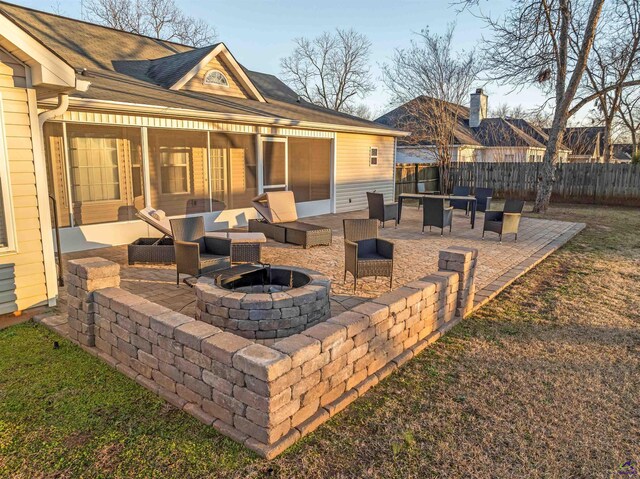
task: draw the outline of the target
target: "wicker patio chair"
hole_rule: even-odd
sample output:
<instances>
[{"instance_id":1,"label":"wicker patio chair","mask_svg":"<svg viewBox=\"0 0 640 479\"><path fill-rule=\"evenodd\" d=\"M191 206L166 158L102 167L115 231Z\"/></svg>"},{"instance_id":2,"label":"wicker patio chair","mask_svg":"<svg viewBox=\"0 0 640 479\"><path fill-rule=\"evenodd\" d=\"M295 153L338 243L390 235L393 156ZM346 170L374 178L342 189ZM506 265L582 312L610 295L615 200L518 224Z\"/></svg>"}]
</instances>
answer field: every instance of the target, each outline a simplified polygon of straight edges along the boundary
<instances>
[{"instance_id":1,"label":"wicker patio chair","mask_svg":"<svg viewBox=\"0 0 640 479\"><path fill-rule=\"evenodd\" d=\"M423 222L422 231L423 235L425 226L429 226L430 230L434 226L441 229L441 235L442 237L445 226L449 226L451 233L453 214L453 207L445 207L445 199L441 198L433 198L425 197L423 200L424 207L423 212Z\"/></svg>"},{"instance_id":2,"label":"wicker patio chair","mask_svg":"<svg viewBox=\"0 0 640 479\"><path fill-rule=\"evenodd\" d=\"M485 212L490 209L491 202L493 193L493 188L475 188L475 196L477 201L476 206L477 210L475 211Z\"/></svg>"},{"instance_id":3,"label":"wicker patio chair","mask_svg":"<svg viewBox=\"0 0 640 479\"><path fill-rule=\"evenodd\" d=\"M485 212L483 231L483 239L486 231L494 232L499 234L499 241L502 242L502 235L511 233L515 234L515 241L517 242L518 231L521 215L526 202L519 200L511 200L507 199L503 211L493 211L489 210Z\"/></svg>"},{"instance_id":4,"label":"wicker patio chair","mask_svg":"<svg viewBox=\"0 0 640 479\"><path fill-rule=\"evenodd\" d=\"M397 228L398 203L384 203L384 194L372 192L367 192L367 196L369 215L369 219L377 219L382 223L382 227L384 228L385 222L391 220L395 220L395 225Z\"/></svg>"},{"instance_id":5,"label":"wicker patio chair","mask_svg":"<svg viewBox=\"0 0 640 479\"><path fill-rule=\"evenodd\" d=\"M469 211L469 202L464 200L454 200L450 200L450 205L453 209L457 209L464 210L467 215ZM471 188L466 186L454 186L453 190L451 194L453 196L470 196L471 192Z\"/></svg>"},{"instance_id":6,"label":"wicker patio chair","mask_svg":"<svg viewBox=\"0 0 640 479\"><path fill-rule=\"evenodd\" d=\"M171 219L170 221L174 242L177 271L177 283L179 285L180 273L196 277L214 271L229 268L231 264L231 240L226 238L210 237L205 236L204 225L204 220L202 216Z\"/></svg>"},{"instance_id":7,"label":"wicker patio chair","mask_svg":"<svg viewBox=\"0 0 640 479\"><path fill-rule=\"evenodd\" d=\"M377 219L343 219L345 246L345 265L344 280L345 284L348 271L354 276L354 294L357 288L357 279L365 277L376 276L389 277L389 287L392 288L393 276L393 261L394 243L378 238L378 224Z\"/></svg>"}]
</instances>

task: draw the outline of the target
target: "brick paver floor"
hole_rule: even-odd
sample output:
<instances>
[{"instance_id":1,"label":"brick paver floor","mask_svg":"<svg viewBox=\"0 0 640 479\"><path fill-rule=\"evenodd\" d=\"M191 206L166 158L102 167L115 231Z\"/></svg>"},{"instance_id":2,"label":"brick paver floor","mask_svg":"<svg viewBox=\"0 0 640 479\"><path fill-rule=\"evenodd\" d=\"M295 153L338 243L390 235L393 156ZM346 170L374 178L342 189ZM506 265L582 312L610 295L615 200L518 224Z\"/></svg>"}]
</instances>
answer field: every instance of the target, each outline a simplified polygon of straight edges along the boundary
<instances>
[{"instance_id":1,"label":"brick paver floor","mask_svg":"<svg viewBox=\"0 0 640 479\"><path fill-rule=\"evenodd\" d=\"M478 290L489 289L518 269L519 265L531 263L543 253L555 249L580 231L580 225L566 222L526 218L522 218L518 242L514 242L511 234L500 244L496 234L488 233L485 239L481 239L483 214L479 212L475 229L470 229L469 220L462 211L455 211L452 234L446 231L443 237L438 230L421 234L421 211L410 205L404 205L402 224L395 229L390 221L385 228L380 230L380 237L393 241L395 245L394 288L436 271L438 251L453 245L479 248L476 283ZM282 244L269 240L263 249L263 261L275 265L294 265L317 270L332 278L332 312L335 314L355 306L367 298L374 297L388 290L388 278L366 278L359 280L358 290L353 294L353 278L348 274L346 284L343 280L344 268L344 253L342 223L343 218L366 218L366 210L341 214L304 218L305 222L328 226L333 229L333 242L331 246L306 249L294 245ZM97 256L121 263L122 288L187 315L195 315L195 296L191 288L183 284L175 285L175 268L171 266L128 266L126 245L65 254L64 261L91 256ZM65 293L61 290L60 304L64 307Z\"/></svg>"}]
</instances>

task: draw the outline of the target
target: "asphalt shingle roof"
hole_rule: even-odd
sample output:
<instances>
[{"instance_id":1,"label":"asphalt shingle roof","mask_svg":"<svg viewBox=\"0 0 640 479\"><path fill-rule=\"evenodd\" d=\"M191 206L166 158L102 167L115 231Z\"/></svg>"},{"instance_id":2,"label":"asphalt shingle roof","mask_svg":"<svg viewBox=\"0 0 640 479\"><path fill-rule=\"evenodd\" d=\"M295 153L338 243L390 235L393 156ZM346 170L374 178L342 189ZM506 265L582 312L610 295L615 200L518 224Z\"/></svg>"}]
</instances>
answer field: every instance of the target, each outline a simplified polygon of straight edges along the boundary
<instances>
[{"instance_id":1,"label":"asphalt shingle roof","mask_svg":"<svg viewBox=\"0 0 640 479\"><path fill-rule=\"evenodd\" d=\"M82 98L196 110L207 112L262 116L269 119L321 123L358 128L372 128L378 130L388 130L390 134L399 134L398 130L356 117L320 107L298 99L297 95L275 76L244 69L247 75L265 98L267 102L181 90L177 91L167 89L181 78L217 45L195 48L173 42L160 40L6 3L0 1L0 11L82 74L82 79L90 81L91 85L87 92L76 92L72 96Z\"/></svg>"},{"instance_id":2,"label":"asphalt shingle roof","mask_svg":"<svg viewBox=\"0 0 640 479\"><path fill-rule=\"evenodd\" d=\"M520 147L545 148L545 144L548 140L548 135L542 130L523 119L503 118L484 118L478 127L469 127L469 108L451 103L444 102L448 106L452 116L457 116L457 124L455 128L453 145L462 145L492 147ZM420 127L420 123L426 121L412 112L421 111L422 107L416 106L416 102L425 102L426 106L430 102L436 102L443 103L442 100L423 96L410 101L389 112L374 121L386 126L402 129L414 130L416 137L398 141L400 145L433 145L425 133L416 132Z\"/></svg>"}]
</instances>

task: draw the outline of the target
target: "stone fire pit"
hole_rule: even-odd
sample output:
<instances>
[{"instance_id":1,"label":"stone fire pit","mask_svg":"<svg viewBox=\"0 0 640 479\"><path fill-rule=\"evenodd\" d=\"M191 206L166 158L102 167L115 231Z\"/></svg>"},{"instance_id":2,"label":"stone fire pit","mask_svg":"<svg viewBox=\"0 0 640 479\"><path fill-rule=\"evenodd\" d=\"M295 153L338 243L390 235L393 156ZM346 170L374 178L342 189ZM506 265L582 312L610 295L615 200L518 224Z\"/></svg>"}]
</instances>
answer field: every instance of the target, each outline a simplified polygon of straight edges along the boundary
<instances>
[{"instance_id":1,"label":"stone fire pit","mask_svg":"<svg viewBox=\"0 0 640 479\"><path fill-rule=\"evenodd\" d=\"M278 338L283 338L300 332L330 317L329 291L331 283L329 278L315 271L290 266L256 267L241 266L227 271L215 277L201 277L194 286L197 299L196 319L203 321L240 336L268 344L274 342Z\"/></svg>"}]
</instances>

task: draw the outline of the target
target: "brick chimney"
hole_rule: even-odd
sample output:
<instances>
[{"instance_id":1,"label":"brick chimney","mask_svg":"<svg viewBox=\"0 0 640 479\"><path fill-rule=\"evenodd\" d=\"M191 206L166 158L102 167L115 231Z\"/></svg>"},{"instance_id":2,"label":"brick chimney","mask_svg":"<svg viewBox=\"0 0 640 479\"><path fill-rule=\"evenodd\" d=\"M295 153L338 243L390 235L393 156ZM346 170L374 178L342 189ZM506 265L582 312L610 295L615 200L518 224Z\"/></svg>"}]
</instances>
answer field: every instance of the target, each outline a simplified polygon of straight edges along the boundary
<instances>
[{"instance_id":1,"label":"brick chimney","mask_svg":"<svg viewBox=\"0 0 640 479\"><path fill-rule=\"evenodd\" d=\"M470 103L469 126L472 127L478 127L483 119L487 118L487 103L488 97L483 92L483 88L478 88L475 93L470 94Z\"/></svg>"}]
</instances>

